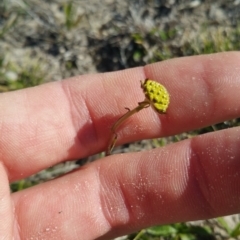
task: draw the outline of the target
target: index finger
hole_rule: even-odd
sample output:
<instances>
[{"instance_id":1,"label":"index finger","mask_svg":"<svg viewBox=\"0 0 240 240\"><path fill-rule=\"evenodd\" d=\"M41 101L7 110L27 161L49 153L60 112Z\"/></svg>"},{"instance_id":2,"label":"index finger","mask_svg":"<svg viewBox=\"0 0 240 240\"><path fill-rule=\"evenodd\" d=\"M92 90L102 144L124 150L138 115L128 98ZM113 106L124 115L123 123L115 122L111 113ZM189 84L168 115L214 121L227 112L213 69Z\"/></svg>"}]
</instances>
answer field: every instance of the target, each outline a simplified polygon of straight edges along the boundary
<instances>
[{"instance_id":1,"label":"index finger","mask_svg":"<svg viewBox=\"0 0 240 240\"><path fill-rule=\"evenodd\" d=\"M80 76L64 81L47 84L34 88L0 95L0 106L2 110L0 114L1 131L0 150L3 162L7 168L11 180L22 178L62 161L80 158L105 150L112 125L125 111L123 107L134 108L138 102L144 99L139 80L147 78L153 79L163 84L168 90L171 96L169 108L166 115L158 115L150 109L146 109L131 118L120 132L119 137L120 143L138 140L144 138L151 138L175 134L185 131L201 127L240 116L239 96L240 88L240 70L239 63L240 53L224 53L202 56L181 58L153 64L143 67L116 72L103 74Z\"/></svg>"}]
</instances>

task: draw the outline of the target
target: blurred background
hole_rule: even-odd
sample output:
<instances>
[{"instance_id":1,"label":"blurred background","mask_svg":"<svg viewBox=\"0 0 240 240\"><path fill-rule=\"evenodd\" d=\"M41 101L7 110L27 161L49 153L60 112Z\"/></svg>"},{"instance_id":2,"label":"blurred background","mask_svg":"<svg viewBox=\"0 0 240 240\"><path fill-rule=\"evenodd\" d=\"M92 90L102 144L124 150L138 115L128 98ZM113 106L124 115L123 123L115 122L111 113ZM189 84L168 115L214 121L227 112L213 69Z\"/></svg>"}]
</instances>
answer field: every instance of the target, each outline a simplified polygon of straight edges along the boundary
<instances>
[{"instance_id":1,"label":"blurred background","mask_svg":"<svg viewBox=\"0 0 240 240\"><path fill-rule=\"evenodd\" d=\"M102 0L64 0L0 0L0 93L38 85L50 81L57 81L72 76L89 73L114 71L147 64L172 58L240 49L240 0L221 0L215 1L203 0ZM240 215L235 215L210 220L153 227L118 239L169 239L184 240L207 239L240 239ZM119 147L115 149L115 153L133 151L141 151L157 147L208 132L240 125L239 119L235 119L212 126L163 139L144 140ZM12 191L18 191L53 178L89 162L104 156L105 154L101 153L88 158L60 164L28 178L11 184Z\"/></svg>"}]
</instances>

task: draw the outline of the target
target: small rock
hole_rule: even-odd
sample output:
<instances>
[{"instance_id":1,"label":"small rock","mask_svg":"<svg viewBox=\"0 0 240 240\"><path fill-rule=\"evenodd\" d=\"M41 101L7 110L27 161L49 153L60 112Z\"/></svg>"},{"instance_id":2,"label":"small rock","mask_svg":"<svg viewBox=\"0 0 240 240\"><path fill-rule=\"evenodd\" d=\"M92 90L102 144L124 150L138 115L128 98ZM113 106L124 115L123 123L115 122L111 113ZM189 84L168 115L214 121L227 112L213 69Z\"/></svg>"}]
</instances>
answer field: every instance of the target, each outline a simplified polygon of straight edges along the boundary
<instances>
[{"instance_id":1,"label":"small rock","mask_svg":"<svg viewBox=\"0 0 240 240\"><path fill-rule=\"evenodd\" d=\"M7 71L5 74L5 76L8 81L12 81L12 82L17 80L18 78L18 74L16 72L12 71Z\"/></svg>"}]
</instances>

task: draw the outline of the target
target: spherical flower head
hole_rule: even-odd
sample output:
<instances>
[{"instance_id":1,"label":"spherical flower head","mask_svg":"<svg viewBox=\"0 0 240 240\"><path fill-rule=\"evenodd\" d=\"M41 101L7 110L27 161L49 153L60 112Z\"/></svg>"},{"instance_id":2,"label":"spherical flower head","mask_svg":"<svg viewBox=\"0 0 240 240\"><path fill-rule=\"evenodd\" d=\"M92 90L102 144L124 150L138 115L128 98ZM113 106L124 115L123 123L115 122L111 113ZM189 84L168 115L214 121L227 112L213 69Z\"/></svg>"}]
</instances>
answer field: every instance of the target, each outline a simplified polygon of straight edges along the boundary
<instances>
[{"instance_id":1,"label":"spherical flower head","mask_svg":"<svg viewBox=\"0 0 240 240\"><path fill-rule=\"evenodd\" d=\"M150 104L153 108L154 110L161 114L166 113L168 106L170 102L170 96L168 92L164 86L157 82L146 78L144 82L141 82L141 88L142 88L145 95L146 99Z\"/></svg>"}]
</instances>

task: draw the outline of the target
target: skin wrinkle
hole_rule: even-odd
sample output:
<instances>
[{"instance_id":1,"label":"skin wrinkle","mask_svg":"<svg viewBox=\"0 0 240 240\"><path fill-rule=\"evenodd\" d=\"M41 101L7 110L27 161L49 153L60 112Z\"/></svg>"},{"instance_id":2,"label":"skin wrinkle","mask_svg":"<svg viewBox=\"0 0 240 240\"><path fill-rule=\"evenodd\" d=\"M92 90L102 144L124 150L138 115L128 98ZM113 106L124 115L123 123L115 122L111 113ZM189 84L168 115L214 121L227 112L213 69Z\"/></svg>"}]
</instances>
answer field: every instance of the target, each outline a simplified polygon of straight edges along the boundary
<instances>
[{"instance_id":1,"label":"skin wrinkle","mask_svg":"<svg viewBox=\"0 0 240 240\"><path fill-rule=\"evenodd\" d=\"M95 111L97 110L93 107L90 106L92 105L88 103L91 103L91 99L92 98L88 99L88 95L86 92L85 97L85 103L89 113L90 121L91 124L93 129L94 135L94 139L92 140L96 143L101 143L100 138L99 127L97 127L96 123L98 122L96 118L95 120L94 114L94 110ZM103 89L104 92L103 96L106 96L107 94L107 89L104 84L105 82L105 77L103 74L102 79L102 81L98 82L98 90L99 88ZM104 115L104 112L103 114L101 110L101 115Z\"/></svg>"},{"instance_id":2,"label":"skin wrinkle","mask_svg":"<svg viewBox=\"0 0 240 240\"><path fill-rule=\"evenodd\" d=\"M78 134L78 130L82 128L81 123L81 121L77 121L80 123L78 125L74 120L74 118L79 119L81 119L82 112L86 116L85 119L89 119L85 122L85 124L87 123L91 125L92 127L90 128L94 131L91 131L91 135L94 139L91 141L96 142L97 142L98 138L96 127L92 118L94 118L93 117L90 110L91 109L88 105L86 100L87 94L84 94L77 96L81 98L81 108L77 107L79 106L75 100L79 100L79 98L72 98L73 94L72 93L71 85L67 84L63 84L66 82L62 80L61 85L69 103L72 125L73 125L76 133L76 138L81 148L85 150L88 149L88 141L84 142L85 136L82 137L82 135ZM76 112L78 117L74 116ZM84 109L83 111L83 107L84 105ZM88 153L84 154L87 155Z\"/></svg>"},{"instance_id":3,"label":"skin wrinkle","mask_svg":"<svg viewBox=\"0 0 240 240\"><path fill-rule=\"evenodd\" d=\"M6 172L7 176L9 176L9 174L7 166L5 166L5 162L7 161L4 161L3 157L3 153L2 149L5 147L2 145L3 140L2 137L4 135L0 134L0 164L2 164ZM3 131L3 125L4 127L3 121L0 120L0 133L4 132Z\"/></svg>"},{"instance_id":4,"label":"skin wrinkle","mask_svg":"<svg viewBox=\"0 0 240 240\"><path fill-rule=\"evenodd\" d=\"M0 181L1 185L0 192L0 204L1 202L0 209L0 217L1 215L0 224L0 239L10 239L10 234L12 237L13 227L13 222L14 218L11 207L12 201L11 203L10 189L7 183L8 181L8 177L6 169L6 167L3 162L0 161ZM6 230L10 229L10 231L8 231ZM8 213L10 213L9 215L8 217ZM10 232L11 230L11 234Z\"/></svg>"},{"instance_id":5,"label":"skin wrinkle","mask_svg":"<svg viewBox=\"0 0 240 240\"><path fill-rule=\"evenodd\" d=\"M1 159L2 163L4 164L5 170L7 174L9 180L11 181L11 173L9 172L12 172L14 168L13 164L5 159L5 156L7 156L6 152L7 152L9 145L13 143L9 143L9 139L8 138L0 141L0 145ZM2 122L2 127L1 132L3 136L8 134L9 132L10 134L13 129L11 128L9 128L8 123L4 122ZM19 125L16 130L18 131L19 130L22 128L22 124L19 124ZM18 146L18 142L14 142L14 146ZM21 151L18 156L18 157L22 155Z\"/></svg>"},{"instance_id":6,"label":"skin wrinkle","mask_svg":"<svg viewBox=\"0 0 240 240\"><path fill-rule=\"evenodd\" d=\"M110 80L108 84L108 80L105 72L104 74L103 72L102 77L101 82L100 82L102 86L102 88L104 92L104 97L105 95L107 96L109 89L108 91L109 86L106 85L111 83L110 82ZM112 102L113 102L115 103L111 105L113 105L113 108L114 110L117 106L117 109L120 109L120 107L117 100L114 98L113 97Z\"/></svg>"},{"instance_id":7,"label":"skin wrinkle","mask_svg":"<svg viewBox=\"0 0 240 240\"><path fill-rule=\"evenodd\" d=\"M110 125L109 125L107 129L109 133L109 137L106 138L106 146L107 144L108 146L111 133L111 128L114 123L115 122L120 118L122 114L121 112L123 108L122 103L123 102L119 101L114 97L111 99L112 103L112 111L117 112L116 117L114 117L114 114L112 114L114 119ZM106 94L107 96L108 92L108 89L107 82L110 82L105 73L104 72L103 79L101 82L104 90L104 95ZM120 127L118 130L118 140L116 144L116 146L120 145L117 143L120 142L122 138L123 135L121 129ZM117 109L117 111L114 110Z\"/></svg>"},{"instance_id":8,"label":"skin wrinkle","mask_svg":"<svg viewBox=\"0 0 240 240\"><path fill-rule=\"evenodd\" d=\"M6 151L9 145L8 138L5 138L2 136L10 134L12 130L9 126L9 122L8 121L7 123L5 119L10 118L12 117L12 113L7 115L5 111L2 111L0 118L1 119L0 124L1 124L0 129L1 134L0 143L0 154L1 156L0 161L3 165L5 169L6 173L8 177L9 178L12 166L10 162L7 161L5 156L7 156ZM7 93L1 93L1 98L6 98L7 100ZM26 98L27 93L25 91L24 93L24 97L22 98ZM12 99L15 101L15 100L13 97ZM5 140L7 139L7 141Z\"/></svg>"},{"instance_id":9,"label":"skin wrinkle","mask_svg":"<svg viewBox=\"0 0 240 240\"><path fill-rule=\"evenodd\" d=\"M153 212L155 207L155 200L156 200L159 193L161 194L161 190L157 188L157 187L159 183L159 177L156 182L151 180L149 180L149 176L152 174L152 170L153 166L151 166L144 168L146 156L144 156L145 154L141 155L140 154L140 159L139 164L137 164L134 178L136 178L131 182L133 182L137 183L137 187L136 194L134 192L133 199L138 196L144 196L144 200L140 203L137 202L139 201L135 201L136 204L143 205L145 209L149 209L150 212ZM134 208L131 210L132 214L130 215L132 219L137 219L138 211L139 210ZM153 189L157 190L157 192L152 191ZM151 159L149 159L150 161L151 163ZM134 200L131 201L134 202Z\"/></svg>"},{"instance_id":10,"label":"skin wrinkle","mask_svg":"<svg viewBox=\"0 0 240 240\"><path fill-rule=\"evenodd\" d=\"M71 127L72 127L74 132L77 132L77 125L74 121L74 117L73 117L75 112L77 112L79 116L79 111L78 113L77 108L73 97L72 96L70 86L72 85L68 84L64 84L67 83L65 80L63 80L58 82L58 83L60 86L59 87L62 91L62 92L65 97L67 104L69 112L68 110L68 112L70 117L67 119L70 119L71 123ZM70 132L68 129L68 133ZM76 137L75 139L77 139Z\"/></svg>"},{"instance_id":11,"label":"skin wrinkle","mask_svg":"<svg viewBox=\"0 0 240 240\"><path fill-rule=\"evenodd\" d=\"M175 168L169 166L169 161L176 161L172 154L173 153L168 153L164 157L166 148L161 150L164 152L157 153L157 150L153 150L154 154L148 157L147 161L152 163L152 165L148 165L145 169L144 179L147 179L144 196L146 197L144 201L145 209L149 209L150 205L150 212L156 213L153 218L157 219L158 217L162 215L166 216L168 210L165 203L168 202L170 203L175 196L177 195L181 196L184 189L180 191L179 187L182 187L177 180L179 176L174 174ZM164 211L157 212L156 209L160 208L156 204L156 200L160 197L160 198L164 207ZM148 155L146 151L142 157L142 164L144 164ZM150 175L154 176L155 181L148 180ZM175 187L179 188L178 189L176 194ZM142 165L142 170L144 174L144 168ZM156 225L156 222L151 223ZM170 220L168 215L167 219L168 218Z\"/></svg>"},{"instance_id":12,"label":"skin wrinkle","mask_svg":"<svg viewBox=\"0 0 240 240\"><path fill-rule=\"evenodd\" d=\"M107 223L108 229L111 229L112 225L113 226L111 218L110 219L111 213L110 215L109 207L106 207L110 204L107 203L108 198L101 193L102 191L103 193L102 188L101 186L100 196L101 206L101 210L104 217L105 222Z\"/></svg>"},{"instance_id":13,"label":"skin wrinkle","mask_svg":"<svg viewBox=\"0 0 240 240\"><path fill-rule=\"evenodd\" d=\"M141 164L142 166L142 161L140 160L138 165L137 163L132 173L130 171L129 175L133 176L130 178L131 190L119 180L120 186L121 194L123 197L125 206L128 213L129 218L129 222L134 226L134 219L138 219L139 222L139 220L137 217L139 213L138 210L137 206L143 204L136 201L136 200L138 196L144 196L144 201L150 200L148 201L149 205L148 206L150 210L151 206L151 200L147 193L149 192L149 183L145 181L148 179L144 177L146 174L143 170ZM142 156L140 156L141 160ZM132 184L135 183L137 184ZM131 204L134 203L136 204Z\"/></svg>"},{"instance_id":14,"label":"skin wrinkle","mask_svg":"<svg viewBox=\"0 0 240 240\"><path fill-rule=\"evenodd\" d=\"M92 139L90 140L95 144L100 144L106 145L106 142L104 143L102 140L102 135L101 130L106 127L105 120L101 120L101 125L98 123L100 123L99 118L104 115L105 108L103 109L99 103L98 101L97 106L95 106L96 104L93 100L91 94L90 96L85 92L84 96L86 108L88 112L89 119L88 124L89 122L91 126L91 130L88 131L92 133L90 135ZM107 89L106 82L109 79L106 79L106 73L101 73L103 74L100 74L101 81L97 81L98 86L97 88L101 95L106 96L108 93ZM89 140L88 139L86 144L85 145L87 149L88 145L89 144ZM103 90L104 91L99 91L99 89ZM109 140L104 138L106 140L104 141L108 141ZM88 86L86 89L90 90L89 89ZM92 92L94 92L95 88L94 88ZM110 126L109 128L109 134L110 132ZM98 110L96 113L96 109Z\"/></svg>"},{"instance_id":15,"label":"skin wrinkle","mask_svg":"<svg viewBox=\"0 0 240 240\"><path fill-rule=\"evenodd\" d=\"M100 167L95 168L95 178L98 184L99 194L98 193L99 198L101 215L103 216L104 223L103 221L102 224L102 229L111 229L111 224L106 215L105 206L103 205L104 197L102 192L104 192L105 193L103 185L104 187L105 185L105 180L103 183L104 177L102 180L101 175L101 165L98 166ZM106 227L103 227L104 226Z\"/></svg>"},{"instance_id":16,"label":"skin wrinkle","mask_svg":"<svg viewBox=\"0 0 240 240\"><path fill-rule=\"evenodd\" d=\"M218 72L219 68L219 66L216 67L211 65L211 63L207 62L203 61L205 62L201 62L205 70L201 71L201 82L203 82L206 84L207 88L206 90L208 90L206 96L213 100L211 101L212 102L208 101L210 104L208 105L212 106L212 109L214 110L219 108L219 103L216 102L216 100L219 100L214 98L213 97L216 92L217 94L222 96L221 100L222 98L223 100L226 96L226 92L224 90L222 93L223 88L221 87L227 84L229 88L229 78L232 77L232 72L236 73L235 72L233 69L231 72L231 68L225 69L223 68L222 72L223 71L227 71L227 73L221 75L224 77L218 78L212 82L213 81L207 81L207 75L216 75L212 73L217 72ZM213 114L214 116L214 111L209 111L207 115L211 117ZM224 109L224 103L221 107ZM233 81L234 84L237 81ZM225 119L222 120L226 120L226 117Z\"/></svg>"},{"instance_id":17,"label":"skin wrinkle","mask_svg":"<svg viewBox=\"0 0 240 240\"><path fill-rule=\"evenodd\" d=\"M162 137L165 136L163 137L171 136L169 134L165 133L165 128L164 130L163 125L169 124L169 122L171 119L171 117L170 116L166 114L162 114L162 115L156 113L154 117L159 120L157 122L157 126L158 126L160 130L159 131L161 134L158 133L156 136L157 137Z\"/></svg>"},{"instance_id":18,"label":"skin wrinkle","mask_svg":"<svg viewBox=\"0 0 240 240\"><path fill-rule=\"evenodd\" d=\"M124 188L122 185L121 180L119 181L115 176L109 175L112 176L111 179L116 181L110 181L110 179L106 179L105 177L100 177L106 175L109 169L111 172L111 165L115 165L114 164L113 162L107 169L105 167L103 174L99 173L100 195L100 199L102 208L102 212L105 219L109 226L113 227L117 227L119 225L126 224L129 222L129 218L130 214L129 209L130 209L129 204L127 200L128 199L123 190ZM127 215L120 219L119 218L118 213L116 213L116 209L118 206L121 208L121 212L127 213ZM114 207L117 207L113 209L112 202L115 202ZM114 191L109 192L109 189L113 189ZM111 183L111 187L109 186ZM117 184L117 188L116 190L116 186Z\"/></svg>"},{"instance_id":19,"label":"skin wrinkle","mask_svg":"<svg viewBox=\"0 0 240 240\"><path fill-rule=\"evenodd\" d=\"M192 166L193 171L191 174L193 179L194 185L201 197L201 202L203 202L203 204L204 208L201 209L205 211L205 215L210 216L216 216L216 212L213 207L211 203L211 200L210 195L211 197L209 186L206 182L208 181L207 179L207 175L205 172L204 167L203 167L201 158L196 150L194 146L195 144L195 140L194 138L190 140L189 149L190 154L191 158L190 161Z\"/></svg>"},{"instance_id":20,"label":"skin wrinkle","mask_svg":"<svg viewBox=\"0 0 240 240\"><path fill-rule=\"evenodd\" d=\"M129 180L129 182L133 182L132 183L136 182L138 184L134 185L131 185L130 183L130 187L126 187L126 183L121 183L121 181L119 181L120 186L118 189L118 195L120 195L122 200L124 201L124 205L126 210L128 213L129 219L127 223L124 220L124 224L128 224L129 221L133 227L137 223L133 224L133 220L137 218L138 213L138 209L136 209L138 203L135 199L137 195L144 196L144 203L139 203L140 205L144 205L147 210L147 207L150 211L150 212L154 209L155 205L152 201L153 200L156 193L152 193L148 192L152 189L152 183L147 181L148 178L146 173L143 172L142 167L144 161L140 161L140 162L139 166L135 166L134 170L135 169L133 174L129 173L126 172L126 176L131 176ZM115 217L112 217L107 220L110 222L111 226L115 227L119 225L121 226L121 222L119 222L119 219L115 219ZM117 201L118 202L120 198L118 196ZM110 180L108 184L111 184L112 180L110 183ZM122 177L122 174L118 175ZM110 207L112 206L108 206L107 209ZM142 158L142 155L139 156ZM108 186L108 188L112 188L110 187ZM123 205L121 204L119 203L119 205ZM134 203L134 205L132 204L130 203ZM153 208L150 207L153 206ZM151 208L152 210L149 209Z\"/></svg>"},{"instance_id":21,"label":"skin wrinkle","mask_svg":"<svg viewBox=\"0 0 240 240\"><path fill-rule=\"evenodd\" d=\"M20 235L21 237L21 230L20 225L18 221L18 214L16 214L15 207L13 199L11 199L11 201L13 212L12 210L13 216L13 223L12 236L14 236L14 240L21 240Z\"/></svg>"},{"instance_id":22,"label":"skin wrinkle","mask_svg":"<svg viewBox=\"0 0 240 240\"><path fill-rule=\"evenodd\" d=\"M123 196L124 201L129 217L129 223L137 228L135 225L137 225L137 222L134 223L134 220L138 214L136 207L137 202L134 200L138 194L139 195L144 194L145 197L144 202L148 202L148 199L151 203L152 195L152 194L148 195L148 194L151 189L150 183L148 182L149 183L142 182L145 183L146 184L140 185L142 184L133 185L131 184L128 186L121 184L120 187L121 194L119 195ZM136 170L133 175L134 176L129 179L129 182L132 182L141 183L142 177L142 175L147 175L145 174L137 173L140 171ZM111 225L112 226L116 227L116 222L113 218L109 220L109 221ZM141 167L142 163L137 167L137 169ZM123 223L128 225L130 225L127 223ZM117 225L118 227L119 223L119 221ZM156 194L154 193L153 193L154 196ZM153 204L154 208L155 204ZM122 174L119 175L122 176ZM126 175L129 176L129 174ZM142 189L143 186L144 189ZM142 204L141 202L140 205ZM141 190L140 189L141 186Z\"/></svg>"},{"instance_id":23,"label":"skin wrinkle","mask_svg":"<svg viewBox=\"0 0 240 240\"><path fill-rule=\"evenodd\" d=\"M144 205L146 209L150 209L151 205L153 206L152 211L156 207L155 202L152 202L156 193L152 193L148 192L152 189L152 182L147 182L147 177L144 178L145 174L138 173L141 168L144 161L140 161L139 166L135 166L133 174L129 172L117 174L117 176L123 177L126 173L126 176L130 185L127 184L119 180L117 186L118 186L117 191L116 189L116 184L112 184L116 179L114 174L113 179L108 179L107 182L102 183L103 186L107 186L107 189L115 189L117 192L117 195L105 196L102 197L102 202L103 202L102 206L107 206L106 208L102 208L108 210L105 214L107 220L112 227L115 233L119 228L120 230L123 226L134 227L137 231L137 225L140 221L138 218L138 222L134 222L138 215L139 214L137 206L142 206ZM122 207L123 205L125 210L121 209L121 211L126 211L128 216L127 220L120 220L117 215L113 215L115 212L111 215L111 211L109 209L113 206L111 206L110 202L115 202L114 207L119 206ZM144 200L143 198L144 203L136 201L136 196L144 196ZM109 175L108 174L105 168L105 175ZM136 182L138 183L136 185L130 184ZM109 171L111 171L111 167L109 165ZM119 170L124 171L124 168Z\"/></svg>"},{"instance_id":24,"label":"skin wrinkle","mask_svg":"<svg viewBox=\"0 0 240 240\"><path fill-rule=\"evenodd\" d=\"M197 83L197 84L201 84L201 88L200 86L201 91L204 95L205 102L206 102L210 105L208 106L213 106L213 109L215 109L215 102L213 98L211 97L214 90L212 86L211 81L207 81L207 67L204 61L199 64L202 65L199 67L198 65L198 69L200 69L199 73L198 74L200 78L200 81L198 78ZM209 112L208 112L207 116L201 116L205 118L214 113L211 111ZM203 107L202 105L203 113L205 108L203 101ZM212 101L209 100L213 99L212 100Z\"/></svg>"},{"instance_id":25,"label":"skin wrinkle","mask_svg":"<svg viewBox=\"0 0 240 240\"><path fill-rule=\"evenodd\" d=\"M212 97L214 90L214 88L212 86L211 81L207 81L207 76L206 78L207 73L205 72L207 72L205 64L201 63L203 67L203 71L202 69L200 76L201 81L197 81L201 83L201 92L202 90L205 96L205 102L207 102L211 107L212 105L214 110L215 109L216 103L215 99L213 98ZM213 112L215 111L211 111L209 112L208 112L207 116L204 116L205 118L210 116L215 113ZM205 107L203 102L203 104L203 110Z\"/></svg>"},{"instance_id":26,"label":"skin wrinkle","mask_svg":"<svg viewBox=\"0 0 240 240\"><path fill-rule=\"evenodd\" d=\"M102 129L106 128L105 132L106 131L109 131L109 136L110 134L110 129L111 125L107 124L106 126L105 121L104 119L102 122L102 126L101 128L97 127L97 124L95 123L98 123L99 119L106 117L104 115L105 110L106 112L106 108L103 109L102 107L97 105L97 107L94 105L95 103L94 102L90 97L88 101L86 101L86 107L88 108L90 119L91 117L91 123L94 129L93 131L94 133L94 140L92 140L96 143L103 144L102 152L103 150L107 144L108 140L108 138L104 137L105 142L102 141L102 136L101 138L102 132L101 134ZM98 90L101 88L103 91L103 93L100 93L104 96L107 96L108 92L107 81L108 81L105 76L106 76L106 73L102 73L101 75L101 79L102 80L98 81ZM96 108L98 108L98 112L100 116L98 116L94 118L94 111L96 111ZM92 89L91 88L87 90L89 90L91 96ZM88 95L87 93L86 97L86 99ZM93 120L97 119L96 120L96 121ZM91 110L92 108L92 112ZM109 125L109 129L108 127Z\"/></svg>"},{"instance_id":27,"label":"skin wrinkle","mask_svg":"<svg viewBox=\"0 0 240 240\"><path fill-rule=\"evenodd\" d=\"M71 97L75 94L72 94L71 85L69 84L64 84L68 82L65 81L61 81L60 83L67 100L70 111L69 111L71 115L71 119L72 125L74 128L74 129L76 133L79 129L79 126L77 124L74 120L75 117L74 116L76 112L78 116L81 116L79 109L76 107L78 106L77 103L74 102L77 102L73 100L77 98L75 98ZM85 104L84 105L85 107Z\"/></svg>"},{"instance_id":28,"label":"skin wrinkle","mask_svg":"<svg viewBox=\"0 0 240 240\"><path fill-rule=\"evenodd\" d=\"M207 77L206 76L208 75L209 71L211 75L211 71L206 69L210 68L208 67L212 65L210 64L204 64L204 70L205 71L201 72L201 76L204 76L200 79L206 84L208 90L206 96L209 98L208 101L210 104L208 105L212 106L212 109L214 110L219 108L219 103L217 103L215 98L213 97L212 97L216 91L218 95L220 95L222 88L221 86L226 82L226 75L225 77L218 80L214 80L217 81L214 83L211 82L213 81L207 81ZM215 111L210 111L207 115L211 117L210 118L215 114ZM209 99L212 99L212 101L209 101ZM225 97L225 94L222 96ZM218 88L215 87L218 86ZM222 119L225 120L227 119ZM215 83L217 82L217 84ZM222 107L224 107L223 105ZM228 71L229 73L229 70ZM228 84L228 81L227 82Z\"/></svg>"},{"instance_id":29,"label":"skin wrinkle","mask_svg":"<svg viewBox=\"0 0 240 240\"><path fill-rule=\"evenodd\" d=\"M98 129L94 120L94 114L91 110L91 108L88 103L88 101L85 101L85 105L87 110L88 110L88 121L86 122L90 123L92 129L91 132L91 137L93 137L92 141L96 144L99 142L100 142L99 139L99 135L98 131L99 127ZM85 143L84 146L85 147L87 148L87 146Z\"/></svg>"},{"instance_id":30,"label":"skin wrinkle","mask_svg":"<svg viewBox=\"0 0 240 240\"><path fill-rule=\"evenodd\" d=\"M113 109L117 109L117 114L118 112L120 116L122 113L121 114L123 107L121 102L120 102L115 98L114 98L110 101L112 101L112 105ZM104 83L103 85L103 89L104 87L105 94L108 94L107 87L106 88ZM114 124L115 119L113 122ZM108 81L107 78L106 81ZM108 127L111 128L111 127L112 126Z\"/></svg>"},{"instance_id":31,"label":"skin wrinkle","mask_svg":"<svg viewBox=\"0 0 240 240\"><path fill-rule=\"evenodd\" d=\"M133 210L131 208L131 203L129 199L125 190L126 188L122 183L120 179L119 182L119 194L121 197L122 201L124 204L125 211L127 212L127 221L125 221L125 224L130 221L131 216L133 216Z\"/></svg>"},{"instance_id":32,"label":"skin wrinkle","mask_svg":"<svg viewBox=\"0 0 240 240\"><path fill-rule=\"evenodd\" d=\"M226 204L228 204L227 198L233 191L237 191L239 185L234 185L234 180L232 176L233 171L235 173L240 166L238 161L234 160L233 162L229 161L227 153L229 149L234 154L238 153L238 147L239 139L235 138L238 136L237 131L238 128L234 128L232 129L218 131L221 132L222 139L217 137L216 133L209 135L206 142L204 140L204 135L200 136L193 141L193 146L200 147L197 152L197 148L195 151L201 159L201 168L206 170L201 171L207 175L209 170L208 176L206 176L199 174L199 182L205 182L206 187L202 186L202 192L204 193L205 197L211 204L211 214L215 216L221 214L223 215L227 213L222 210ZM221 198L222 202L219 202L215 195L218 195L219 198ZM228 181L229 187L223 185ZM226 174L224 179L221 178L222 174ZM232 133L231 138L228 138L228 134ZM228 193L227 193L221 189L227 189ZM203 192L208 190L210 193ZM227 167L224 170L223 165ZM211 191L215 192L214 196ZM234 155L237 160L237 155ZM193 169L196 170L196 168ZM226 173L229 172L229 174ZM212 188L215 187L215 189Z\"/></svg>"}]
</instances>

